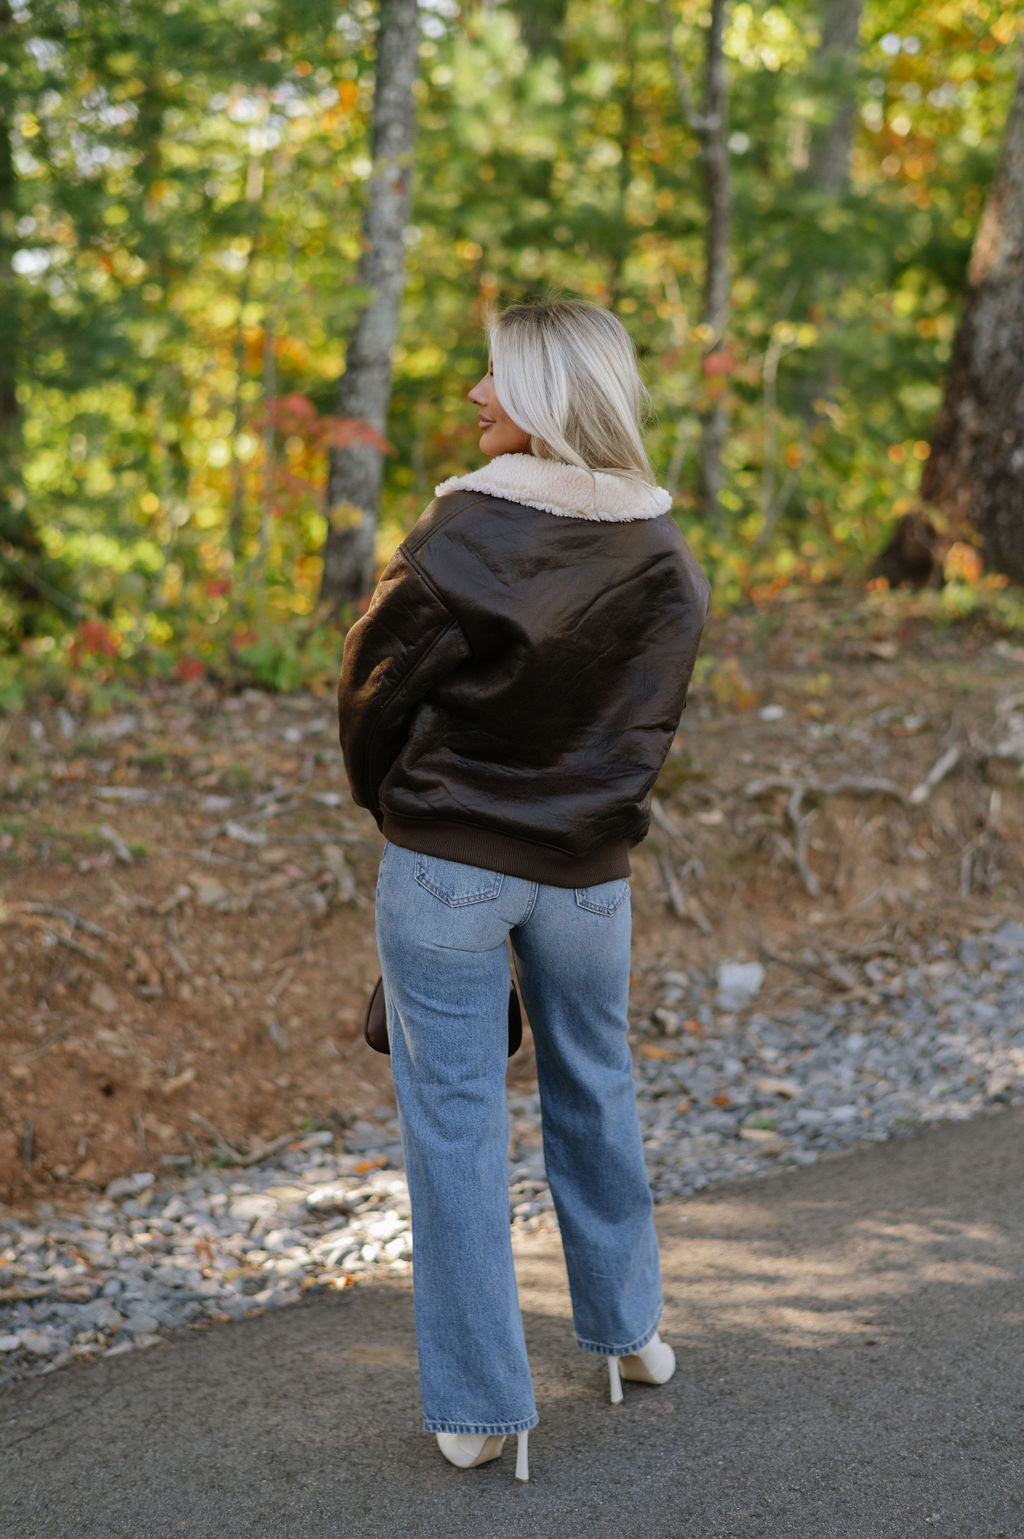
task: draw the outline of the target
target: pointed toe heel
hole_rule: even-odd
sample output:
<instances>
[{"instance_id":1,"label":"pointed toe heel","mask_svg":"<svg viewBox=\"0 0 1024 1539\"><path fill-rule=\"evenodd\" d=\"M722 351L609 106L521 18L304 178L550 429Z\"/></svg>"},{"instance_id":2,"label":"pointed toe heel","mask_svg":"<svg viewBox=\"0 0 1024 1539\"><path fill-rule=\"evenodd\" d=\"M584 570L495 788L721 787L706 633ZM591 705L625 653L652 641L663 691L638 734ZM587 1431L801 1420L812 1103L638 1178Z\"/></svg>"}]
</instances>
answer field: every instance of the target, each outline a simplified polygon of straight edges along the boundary
<instances>
[{"instance_id":1,"label":"pointed toe heel","mask_svg":"<svg viewBox=\"0 0 1024 1539\"><path fill-rule=\"evenodd\" d=\"M447 1461L461 1469L474 1468L498 1458L502 1452L505 1441L505 1435L452 1434L438 1432L436 1436L438 1448ZM523 1483L529 1481L528 1455L528 1432L522 1432L517 1435L517 1455L515 1478Z\"/></svg>"},{"instance_id":2,"label":"pointed toe heel","mask_svg":"<svg viewBox=\"0 0 1024 1539\"><path fill-rule=\"evenodd\" d=\"M504 1436L443 1433L439 1432L436 1436L438 1447L447 1461L461 1469L475 1468L500 1456L504 1443Z\"/></svg>"}]
</instances>

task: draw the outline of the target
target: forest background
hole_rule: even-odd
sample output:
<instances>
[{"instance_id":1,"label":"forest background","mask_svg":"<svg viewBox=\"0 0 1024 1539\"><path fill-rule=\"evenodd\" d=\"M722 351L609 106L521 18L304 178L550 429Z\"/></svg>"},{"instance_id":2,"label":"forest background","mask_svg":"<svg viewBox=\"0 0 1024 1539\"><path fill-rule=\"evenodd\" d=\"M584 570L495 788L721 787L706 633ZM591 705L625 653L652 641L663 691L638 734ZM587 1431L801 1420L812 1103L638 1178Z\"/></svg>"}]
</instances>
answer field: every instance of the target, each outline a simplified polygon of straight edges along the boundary
<instances>
[{"instance_id":1,"label":"forest background","mask_svg":"<svg viewBox=\"0 0 1024 1539\"><path fill-rule=\"evenodd\" d=\"M633 1019L640 1056L670 1062L704 1026L668 1008L681 975L713 981L724 963L757 960L765 973L756 1008L784 1014L837 998L883 1032L907 971L955 954L963 934L1017 920L1024 900L1024 62L1020 7L991 0L800 0L766 7L737 0L286 0L0 0L0 1203L84 1196L129 1170L257 1161L301 1130L346 1130L393 1114L387 1061L365 1051L359 1025L378 968L371 920L380 842L371 819L350 805L331 700L345 633L383 562L446 476L479 464L475 411L464 398L487 364L487 313L511 301L568 293L614 307L634 335L652 398L651 459L716 590L688 709L652 798L652 833L635 856ZM523 1049L512 1078L531 1084L532 1054Z\"/></svg>"},{"instance_id":2,"label":"forest background","mask_svg":"<svg viewBox=\"0 0 1024 1539\"><path fill-rule=\"evenodd\" d=\"M771 6L642 0L421 3L414 184L377 550L383 560L446 476L477 462L475 414L464 395L486 365L485 315L508 301L571 293L614 307L634 333L652 398L651 457L724 610L800 586L863 581L897 519L915 511L967 282L969 257L1014 96L1019 7L999 0L818 0ZM333 678L350 607L329 613L318 599L329 521L346 513L326 503L327 459L361 431L336 410L347 339L370 295L356 284L370 176L378 7L365 0L137 0L129 6L50 0L0 0L0 707L17 708L30 690L84 678L100 690L138 672L240 678L284 688ZM940 532L943 612L985 611L1016 627L1021 599L1000 574L983 574L974 531L929 510ZM709 30L721 21L722 131L730 186L727 237L712 251L699 107L708 101ZM721 473L709 499L700 441L713 417L722 429ZM710 326L706 290L714 279L726 301Z\"/></svg>"}]
</instances>

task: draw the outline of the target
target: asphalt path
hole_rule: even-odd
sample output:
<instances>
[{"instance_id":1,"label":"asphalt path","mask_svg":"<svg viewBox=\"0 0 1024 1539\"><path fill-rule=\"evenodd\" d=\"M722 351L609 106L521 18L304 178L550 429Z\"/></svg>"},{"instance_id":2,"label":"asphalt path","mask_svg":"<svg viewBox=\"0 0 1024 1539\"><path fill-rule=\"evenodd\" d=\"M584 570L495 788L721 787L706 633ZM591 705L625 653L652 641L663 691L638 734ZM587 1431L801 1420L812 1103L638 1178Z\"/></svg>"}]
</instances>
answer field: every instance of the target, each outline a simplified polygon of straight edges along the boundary
<instances>
[{"instance_id":1,"label":"asphalt path","mask_svg":"<svg viewBox=\"0 0 1024 1539\"><path fill-rule=\"evenodd\" d=\"M561 1255L553 1237L531 1237L518 1244L521 1297L542 1422L531 1435L531 1482L514 1482L514 1439L499 1460L471 1473L448 1467L420 1426L411 1296L408 1285L362 1286L238 1323L182 1333L156 1348L70 1368L16 1385L0 1400L0 1536L4 1539L520 1539L983 1539L1022 1539L1024 1531L1024 1109L1004 1108L967 1123L949 1124L766 1179L737 1183L658 1209L667 1300L663 1332L678 1348L678 1375L662 1389L626 1384L624 1405L610 1406L602 1363L574 1348Z\"/></svg>"}]
</instances>

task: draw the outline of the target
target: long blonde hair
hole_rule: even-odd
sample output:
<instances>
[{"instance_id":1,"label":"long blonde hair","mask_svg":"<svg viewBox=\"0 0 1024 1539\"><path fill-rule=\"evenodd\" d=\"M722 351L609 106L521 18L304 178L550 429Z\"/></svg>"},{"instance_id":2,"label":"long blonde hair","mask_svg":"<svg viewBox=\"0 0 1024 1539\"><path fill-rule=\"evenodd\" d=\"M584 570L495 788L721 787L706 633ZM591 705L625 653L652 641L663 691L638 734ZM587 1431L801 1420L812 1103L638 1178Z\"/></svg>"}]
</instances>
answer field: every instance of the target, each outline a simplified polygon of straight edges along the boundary
<instances>
[{"instance_id":1,"label":"long blonde hair","mask_svg":"<svg viewBox=\"0 0 1024 1539\"><path fill-rule=\"evenodd\" d=\"M581 301L556 301L540 304L514 304L496 317L489 330L496 393L506 413L530 437L533 456L556 460L593 471L598 470L657 484L640 434L646 394L638 373L633 343L623 324L607 309Z\"/></svg>"}]
</instances>

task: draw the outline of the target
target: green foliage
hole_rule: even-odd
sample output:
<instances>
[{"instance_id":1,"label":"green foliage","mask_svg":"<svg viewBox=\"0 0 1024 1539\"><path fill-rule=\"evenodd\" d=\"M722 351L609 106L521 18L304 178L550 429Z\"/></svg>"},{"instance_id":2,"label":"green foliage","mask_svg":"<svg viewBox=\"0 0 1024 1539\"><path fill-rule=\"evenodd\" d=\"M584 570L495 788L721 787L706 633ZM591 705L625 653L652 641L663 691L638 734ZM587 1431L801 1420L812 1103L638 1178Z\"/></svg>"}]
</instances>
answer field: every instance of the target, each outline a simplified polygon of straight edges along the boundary
<instances>
[{"instance_id":1,"label":"green foliage","mask_svg":"<svg viewBox=\"0 0 1024 1539\"><path fill-rule=\"evenodd\" d=\"M577 0L563 7L522 4L433 5L423 13L416 189L401 340L396 356L381 556L416 516L442 477L477 461L473 413L463 397L484 366L486 310L505 301L567 291L614 305L635 335L654 404L651 454L722 606L863 569L893 520L912 505L953 337L966 262L1009 102L1019 21L1005 0L868 0L853 74L817 68L821 4L732 5L728 38L735 215L734 279L725 372L701 375L702 190L695 141L679 110L655 0ZM10 122L16 180L7 230L11 233L19 334L18 477L44 559L75 575L68 595L35 594L43 614L24 643L24 594L0 586L1 709L39 688L55 694L79 676L101 692L122 676L205 669L279 689L326 680L336 667L341 638L315 629L326 445L348 429L330 416L346 337L363 296L353 288L367 175L376 8L366 0L135 0L120 6L39 0L0 30L0 122ZM718 393L731 409L722 528L701 527L693 494L698 415ZM848 86L858 107L848 193L826 199L807 173L811 137ZM685 66L699 83L705 15L696 0L673 5ZM946 606L969 605L970 581L946 589ZM978 590L982 609L1013 602Z\"/></svg>"},{"instance_id":2,"label":"green foliage","mask_svg":"<svg viewBox=\"0 0 1024 1539\"><path fill-rule=\"evenodd\" d=\"M295 629L256 637L233 648L233 675L278 692L290 692L301 686L327 688L336 678L341 657L342 633L328 627L323 633L304 634Z\"/></svg>"}]
</instances>

